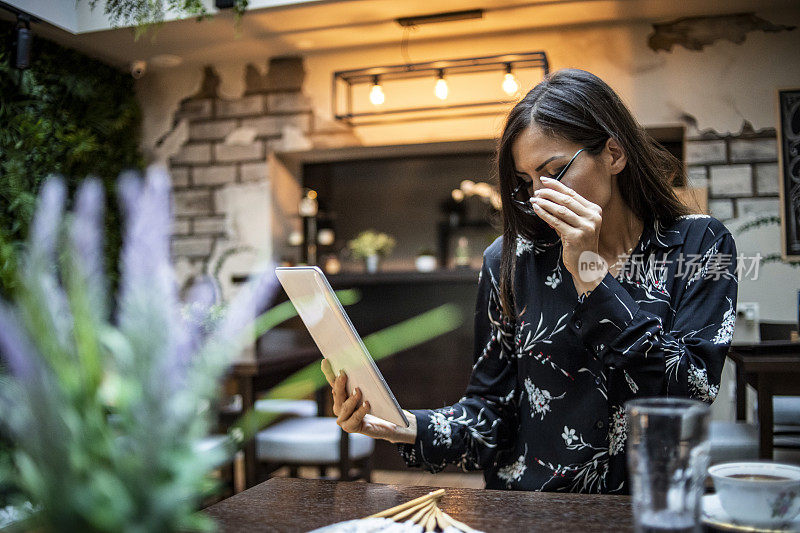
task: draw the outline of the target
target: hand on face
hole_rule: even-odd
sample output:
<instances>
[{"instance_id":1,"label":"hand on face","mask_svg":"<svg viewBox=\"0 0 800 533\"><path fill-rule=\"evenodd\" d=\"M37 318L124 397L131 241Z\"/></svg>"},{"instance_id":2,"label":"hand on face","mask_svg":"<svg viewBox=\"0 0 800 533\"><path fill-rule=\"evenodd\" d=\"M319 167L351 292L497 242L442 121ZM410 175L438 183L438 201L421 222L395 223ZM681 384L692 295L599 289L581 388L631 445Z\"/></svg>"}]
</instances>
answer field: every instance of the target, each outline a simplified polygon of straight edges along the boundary
<instances>
[{"instance_id":1,"label":"hand on face","mask_svg":"<svg viewBox=\"0 0 800 533\"><path fill-rule=\"evenodd\" d=\"M559 234L562 244L564 264L576 282L576 289L580 279L578 267L581 254L588 251L594 253L599 258L598 250L600 231L602 223L602 209L559 181L541 176L542 187L536 190L531 202L537 214Z\"/></svg>"}]
</instances>

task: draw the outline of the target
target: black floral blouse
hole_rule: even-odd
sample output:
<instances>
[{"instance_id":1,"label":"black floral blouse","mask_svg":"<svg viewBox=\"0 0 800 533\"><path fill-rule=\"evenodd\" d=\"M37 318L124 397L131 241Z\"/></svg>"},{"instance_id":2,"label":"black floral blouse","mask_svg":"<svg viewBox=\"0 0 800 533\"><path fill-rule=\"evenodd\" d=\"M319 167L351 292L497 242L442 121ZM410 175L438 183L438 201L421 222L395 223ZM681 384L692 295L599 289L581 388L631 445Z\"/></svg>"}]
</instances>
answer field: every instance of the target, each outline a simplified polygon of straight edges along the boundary
<instances>
[{"instance_id":1,"label":"black floral blouse","mask_svg":"<svg viewBox=\"0 0 800 533\"><path fill-rule=\"evenodd\" d=\"M436 473L452 462L467 470L483 469L487 488L524 490L626 493L624 401L637 397L669 395L694 398L711 403L717 394L723 363L733 335L738 280L735 243L730 233L718 220L704 215L688 215L669 227L647 223L637 246L616 277L608 273L594 291L580 301L563 262L560 241L547 247L518 238L515 295L518 315L514 320L502 314L499 296L499 271L502 236L485 251L476 307L474 366L465 396L453 405L433 410L414 410L419 434L415 443L398 445L407 466L419 466Z\"/></svg>"}]
</instances>

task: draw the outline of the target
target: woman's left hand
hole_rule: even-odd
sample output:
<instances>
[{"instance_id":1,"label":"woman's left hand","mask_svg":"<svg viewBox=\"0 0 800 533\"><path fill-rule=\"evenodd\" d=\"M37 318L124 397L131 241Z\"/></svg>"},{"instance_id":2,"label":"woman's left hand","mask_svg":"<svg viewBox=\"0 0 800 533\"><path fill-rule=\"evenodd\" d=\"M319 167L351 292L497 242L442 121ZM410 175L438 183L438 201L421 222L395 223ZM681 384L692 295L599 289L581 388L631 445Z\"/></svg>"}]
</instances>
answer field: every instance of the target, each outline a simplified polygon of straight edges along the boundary
<instances>
[{"instance_id":1,"label":"woman's left hand","mask_svg":"<svg viewBox=\"0 0 800 533\"><path fill-rule=\"evenodd\" d=\"M602 221L602 209L559 181L542 176L541 181L544 187L536 190L531 202L537 214L559 234L562 244L564 264L572 276L578 295L588 292L595 288L608 270L607 266L598 253L599 238Z\"/></svg>"}]
</instances>

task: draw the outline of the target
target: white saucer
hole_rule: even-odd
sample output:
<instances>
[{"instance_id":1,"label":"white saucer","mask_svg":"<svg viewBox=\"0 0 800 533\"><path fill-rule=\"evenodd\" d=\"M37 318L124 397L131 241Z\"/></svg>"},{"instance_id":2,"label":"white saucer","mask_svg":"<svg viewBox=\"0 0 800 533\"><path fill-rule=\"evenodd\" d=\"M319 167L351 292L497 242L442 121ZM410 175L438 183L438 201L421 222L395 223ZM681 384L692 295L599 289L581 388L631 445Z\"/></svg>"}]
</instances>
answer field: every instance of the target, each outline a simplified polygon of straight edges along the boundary
<instances>
[{"instance_id":1,"label":"white saucer","mask_svg":"<svg viewBox=\"0 0 800 533\"><path fill-rule=\"evenodd\" d=\"M733 520L724 510L717 494L702 496L702 507L701 520L705 525L719 530L735 532L770 533L800 532L800 517L793 520L782 525L778 528L773 529L764 527L744 524Z\"/></svg>"}]
</instances>

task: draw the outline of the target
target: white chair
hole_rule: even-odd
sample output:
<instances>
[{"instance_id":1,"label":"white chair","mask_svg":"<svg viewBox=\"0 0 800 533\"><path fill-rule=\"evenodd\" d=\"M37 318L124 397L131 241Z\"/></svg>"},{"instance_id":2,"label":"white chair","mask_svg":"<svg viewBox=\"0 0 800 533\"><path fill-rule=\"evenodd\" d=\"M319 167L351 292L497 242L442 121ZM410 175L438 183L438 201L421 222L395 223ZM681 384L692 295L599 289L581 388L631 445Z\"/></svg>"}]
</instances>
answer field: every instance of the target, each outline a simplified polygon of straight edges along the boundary
<instances>
[{"instance_id":1,"label":"white chair","mask_svg":"<svg viewBox=\"0 0 800 533\"><path fill-rule=\"evenodd\" d=\"M297 477L299 466L312 466L320 468L320 473L323 477L328 466L338 466L341 480L350 480L362 478L369 482L371 478L371 457L374 447L374 439L360 434L348 434L339 427L334 417L299 417L282 421L259 432L256 436L256 458L268 472L282 466L289 466L291 476ZM355 476L351 472L351 467L357 467Z\"/></svg>"},{"instance_id":2,"label":"white chair","mask_svg":"<svg viewBox=\"0 0 800 533\"><path fill-rule=\"evenodd\" d=\"M796 396L776 396L773 400L774 444L774 448L783 448L796 449L800 448L800 397Z\"/></svg>"},{"instance_id":3,"label":"white chair","mask_svg":"<svg viewBox=\"0 0 800 533\"><path fill-rule=\"evenodd\" d=\"M773 399L773 418L776 433L781 432L791 432L795 433L800 432L800 397L796 396L775 396Z\"/></svg>"},{"instance_id":4,"label":"white chair","mask_svg":"<svg viewBox=\"0 0 800 533\"><path fill-rule=\"evenodd\" d=\"M740 422L718 421L710 421L709 436L710 446L709 455L710 465L728 461L751 460L757 460L759 456L759 433L757 425Z\"/></svg>"},{"instance_id":5,"label":"white chair","mask_svg":"<svg viewBox=\"0 0 800 533\"><path fill-rule=\"evenodd\" d=\"M261 399L254 402L254 408L257 412L300 417L314 417L318 415L318 406L316 401L312 400L266 399Z\"/></svg>"}]
</instances>

